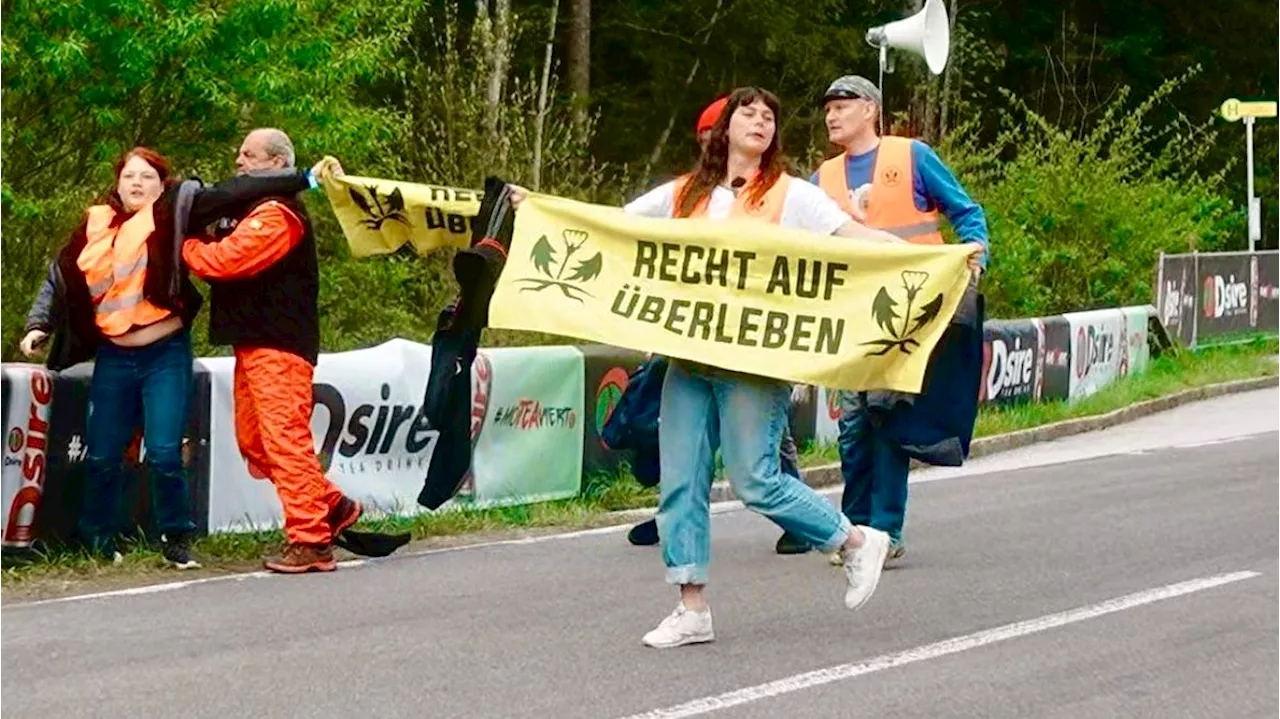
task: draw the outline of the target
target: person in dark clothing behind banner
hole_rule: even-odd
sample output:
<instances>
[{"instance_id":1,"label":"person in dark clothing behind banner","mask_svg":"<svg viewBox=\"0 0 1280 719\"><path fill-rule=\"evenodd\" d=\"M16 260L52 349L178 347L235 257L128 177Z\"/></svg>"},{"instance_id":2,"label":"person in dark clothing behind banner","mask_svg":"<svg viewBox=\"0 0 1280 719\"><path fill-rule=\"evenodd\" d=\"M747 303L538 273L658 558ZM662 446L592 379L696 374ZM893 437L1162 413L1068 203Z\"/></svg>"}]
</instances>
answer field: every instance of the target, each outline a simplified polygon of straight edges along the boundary
<instances>
[{"instance_id":1,"label":"person in dark clothing behind banner","mask_svg":"<svg viewBox=\"0 0 1280 719\"><path fill-rule=\"evenodd\" d=\"M648 488L658 486L660 479L658 429L658 407L661 397L661 389L667 366L666 357L655 356L648 359L630 375L627 387L602 430L601 437L611 449L622 451L629 450L633 451L632 473L641 485ZM635 546L653 546L660 542L655 518L637 524L628 533L628 541ZM783 433L779 451L783 470L795 476L800 476L796 446L789 429Z\"/></svg>"},{"instance_id":2,"label":"person in dark clothing behind banner","mask_svg":"<svg viewBox=\"0 0 1280 719\"><path fill-rule=\"evenodd\" d=\"M981 205L972 200L951 171L928 145L914 138L878 135L878 119L883 109L880 90L868 79L853 74L836 79L822 96L830 142L841 148L841 153L823 163L810 179L849 214L873 227L887 230L913 243L936 244L944 242L938 228L940 216L948 219L962 242L979 245L983 252L970 260L975 277L950 327L931 358L925 386L920 395L891 392L840 392L839 444L845 487L841 508L852 523L865 524L887 533L892 541L885 561L899 559L905 552L903 532L908 494L908 475L911 458L934 464L957 466L966 457L976 417L981 366L982 302L976 285L988 261L988 228ZM785 532L778 541L777 552L787 554L808 552L810 545Z\"/></svg>"},{"instance_id":3,"label":"person in dark clothing behind banner","mask_svg":"<svg viewBox=\"0 0 1280 719\"><path fill-rule=\"evenodd\" d=\"M183 257L191 271L207 280L211 288L210 338L214 344L231 344L235 354L234 401L237 442L249 463L273 481L283 507L287 542L280 556L264 558L264 567L281 574L336 570L333 545L362 515L361 503L344 495L324 474L316 455L310 426L314 369L320 352L318 297L319 275L316 246L309 219L297 194L272 197L256 204L235 222L221 222L213 242L190 238L183 244ZM276 171L294 166L294 151L290 139L280 130L265 128L252 131L243 142L235 163L240 174ZM336 161L326 158L320 171L342 172ZM313 173L312 187L319 186Z\"/></svg>"}]
</instances>

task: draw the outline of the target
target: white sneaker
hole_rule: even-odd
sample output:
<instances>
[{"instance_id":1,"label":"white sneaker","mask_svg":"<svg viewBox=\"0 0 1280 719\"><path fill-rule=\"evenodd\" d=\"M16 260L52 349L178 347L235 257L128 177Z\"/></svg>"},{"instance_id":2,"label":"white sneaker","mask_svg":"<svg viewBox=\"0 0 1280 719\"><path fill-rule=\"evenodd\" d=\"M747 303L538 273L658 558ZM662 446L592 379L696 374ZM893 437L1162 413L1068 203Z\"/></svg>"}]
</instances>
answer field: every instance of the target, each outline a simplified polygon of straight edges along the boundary
<instances>
[{"instance_id":1,"label":"white sneaker","mask_svg":"<svg viewBox=\"0 0 1280 719\"><path fill-rule=\"evenodd\" d=\"M687 644L709 642L714 640L711 612L709 606L705 611L698 612L687 610L681 602L672 614L663 620L658 627L646 634L642 640L645 645L656 648L672 648Z\"/></svg>"},{"instance_id":2,"label":"white sneaker","mask_svg":"<svg viewBox=\"0 0 1280 719\"><path fill-rule=\"evenodd\" d=\"M864 543L856 550L842 550L847 586L845 601L846 606L853 611L860 608L874 593L883 570L891 539L885 532L866 526L858 526L864 537Z\"/></svg>"}]
</instances>

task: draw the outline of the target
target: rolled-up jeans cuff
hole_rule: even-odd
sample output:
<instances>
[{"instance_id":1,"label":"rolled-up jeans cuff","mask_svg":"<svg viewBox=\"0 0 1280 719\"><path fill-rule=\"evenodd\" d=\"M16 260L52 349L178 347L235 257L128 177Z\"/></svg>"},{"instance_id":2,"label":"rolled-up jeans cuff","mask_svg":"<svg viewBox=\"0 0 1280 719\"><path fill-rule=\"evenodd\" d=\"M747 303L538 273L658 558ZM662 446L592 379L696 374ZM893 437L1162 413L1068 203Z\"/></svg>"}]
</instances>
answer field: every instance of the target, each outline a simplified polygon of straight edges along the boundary
<instances>
[{"instance_id":1,"label":"rolled-up jeans cuff","mask_svg":"<svg viewBox=\"0 0 1280 719\"><path fill-rule=\"evenodd\" d=\"M708 583L708 568L704 565L686 565L675 567L668 567L666 574L667 583L675 585L704 585Z\"/></svg>"},{"instance_id":2,"label":"rolled-up jeans cuff","mask_svg":"<svg viewBox=\"0 0 1280 719\"><path fill-rule=\"evenodd\" d=\"M845 542L852 531L853 527L852 523L841 513L840 517L841 527L837 533L825 543L819 546L820 551L827 553L834 551L842 547Z\"/></svg>"}]
</instances>

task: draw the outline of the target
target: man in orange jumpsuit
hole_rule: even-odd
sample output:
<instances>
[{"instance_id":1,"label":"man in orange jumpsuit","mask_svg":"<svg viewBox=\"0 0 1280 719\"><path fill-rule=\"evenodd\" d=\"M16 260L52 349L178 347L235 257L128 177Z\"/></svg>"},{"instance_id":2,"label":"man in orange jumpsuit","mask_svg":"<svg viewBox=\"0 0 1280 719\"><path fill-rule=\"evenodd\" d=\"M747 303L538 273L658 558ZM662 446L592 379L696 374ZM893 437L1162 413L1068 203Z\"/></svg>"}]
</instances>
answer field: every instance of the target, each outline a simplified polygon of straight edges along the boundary
<instances>
[{"instance_id":1,"label":"man in orange jumpsuit","mask_svg":"<svg viewBox=\"0 0 1280 719\"><path fill-rule=\"evenodd\" d=\"M235 355L234 398L237 441L244 457L273 482L283 507L287 543L280 555L264 559L266 569L284 573L335 570L334 538L357 521L363 508L325 477L316 455L310 424L313 403L312 380L319 353L318 262L310 221L298 197L265 199L235 222L224 221L215 232L216 241L186 240L182 256L190 269L210 284L210 338L214 344L231 344ZM283 131L257 128L244 139L235 163L240 174L291 168L295 164L292 144ZM319 178L311 178L313 189Z\"/></svg>"}]
</instances>

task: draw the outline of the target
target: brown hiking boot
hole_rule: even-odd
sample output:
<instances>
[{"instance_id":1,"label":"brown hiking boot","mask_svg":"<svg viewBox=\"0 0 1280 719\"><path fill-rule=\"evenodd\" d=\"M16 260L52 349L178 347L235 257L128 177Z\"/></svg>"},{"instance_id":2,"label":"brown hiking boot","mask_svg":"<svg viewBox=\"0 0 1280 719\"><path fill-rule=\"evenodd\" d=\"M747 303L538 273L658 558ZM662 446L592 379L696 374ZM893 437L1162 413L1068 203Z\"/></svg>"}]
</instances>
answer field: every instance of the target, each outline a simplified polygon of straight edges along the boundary
<instances>
[{"instance_id":1,"label":"brown hiking boot","mask_svg":"<svg viewBox=\"0 0 1280 719\"><path fill-rule=\"evenodd\" d=\"M331 545L316 545L288 543L279 556L268 557L264 559L264 567L271 571L282 573L303 573L313 571L333 571L337 568Z\"/></svg>"},{"instance_id":2,"label":"brown hiking boot","mask_svg":"<svg viewBox=\"0 0 1280 719\"><path fill-rule=\"evenodd\" d=\"M332 536L335 538L345 530L354 525L361 517L363 509L361 504L356 500L343 496L339 502L328 514L327 521L331 529Z\"/></svg>"}]
</instances>

